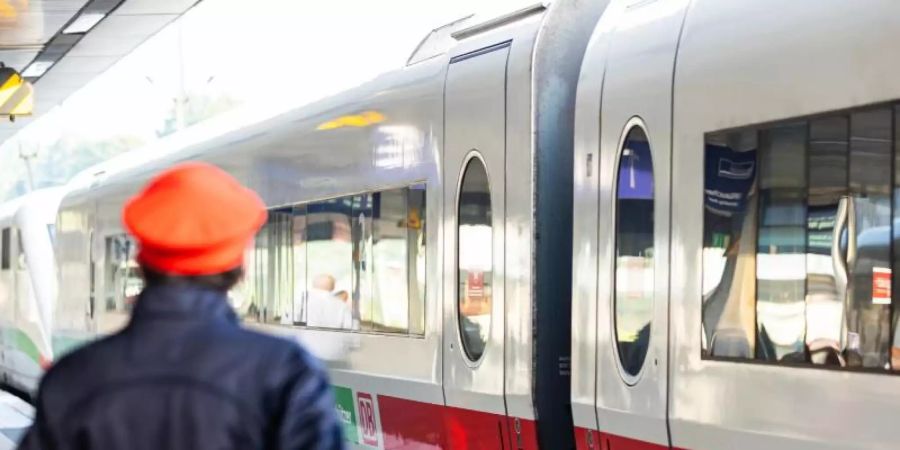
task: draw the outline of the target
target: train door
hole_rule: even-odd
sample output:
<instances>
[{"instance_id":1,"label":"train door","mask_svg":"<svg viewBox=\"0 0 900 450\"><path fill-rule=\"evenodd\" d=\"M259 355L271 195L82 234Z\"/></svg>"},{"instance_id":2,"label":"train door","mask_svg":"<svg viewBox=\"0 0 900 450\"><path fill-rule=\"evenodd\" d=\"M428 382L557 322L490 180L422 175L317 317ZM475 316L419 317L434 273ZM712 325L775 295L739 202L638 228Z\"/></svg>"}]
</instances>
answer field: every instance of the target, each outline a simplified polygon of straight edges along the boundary
<instances>
[{"instance_id":1,"label":"train door","mask_svg":"<svg viewBox=\"0 0 900 450\"><path fill-rule=\"evenodd\" d=\"M504 354L504 247L506 80L506 66L510 45L502 44L450 59L445 88L445 142L443 170L446 223L445 227L444 356L443 374L447 416L446 424L451 448L505 448Z\"/></svg>"},{"instance_id":2,"label":"train door","mask_svg":"<svg viewBox=\"0 0 900 450\"><path fill-rule=\"evenodd\" d=\"M633 2L621 13L609 47L600 108L600 159L598 311L596 401L601 450L669 448L668 430L669 267L670 237L671 109L674 60L687 0L665 0L653 2Z\"/></svg>"}]
</instances>

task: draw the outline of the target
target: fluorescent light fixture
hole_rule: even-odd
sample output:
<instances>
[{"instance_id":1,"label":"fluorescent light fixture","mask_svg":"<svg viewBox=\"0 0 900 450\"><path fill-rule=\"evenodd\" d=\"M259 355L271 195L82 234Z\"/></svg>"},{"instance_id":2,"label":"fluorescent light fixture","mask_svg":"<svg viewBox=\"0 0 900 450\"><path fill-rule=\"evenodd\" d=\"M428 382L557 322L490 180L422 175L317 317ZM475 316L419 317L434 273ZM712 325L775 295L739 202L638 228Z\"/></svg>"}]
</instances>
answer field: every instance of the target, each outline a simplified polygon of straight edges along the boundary
<instances>
[{"instance_id":1,"label":"fluorescent light fixture","mask_svg":"<svg viewBox=\"0 0 900 450\"><path fill-rule=\"evenodd\" d=\"M63 34L75 34L86 33L92 29L96 25L105 18L106 13L94 12L84 12L79 17L63 30Z\"/></svg>"},{"instance_id":2,"label":"fluorescent light fixture","mask_svg":"<svg viewBox=\"0 0 900 450\"><path fill-rule=\"evenodd\" d=\"M38 60L33 62L22 72L21 76L28 78L37 78L42 76L54 65L55 61L42 61Z\"/></svg>"}]
</instances>

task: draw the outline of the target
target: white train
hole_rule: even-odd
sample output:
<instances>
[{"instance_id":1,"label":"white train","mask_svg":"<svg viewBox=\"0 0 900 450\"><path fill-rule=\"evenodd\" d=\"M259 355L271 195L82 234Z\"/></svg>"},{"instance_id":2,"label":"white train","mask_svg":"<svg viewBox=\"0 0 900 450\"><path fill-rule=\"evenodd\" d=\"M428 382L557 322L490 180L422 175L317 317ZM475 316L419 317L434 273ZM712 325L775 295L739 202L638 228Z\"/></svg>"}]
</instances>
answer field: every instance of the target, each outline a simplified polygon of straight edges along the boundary
<instances>
[{"instance_id":1,"label":"white train","mask_svg":"<svg viewBox=\"0 0 900 450\"><path fill-rule=\"evenodd\" d=\"M54 233L57 209L64 192L62 188L51 188L36 191L16 200L0 205L0 383L19 391L30 392L35 389L45 367L52 361L53 353L50 326L52 307L57 296L57 281L52 242Z\"/></svg>"},{"instance_id":2,"label":"white train","mask_svg":"<svg viewBox=\"0 0 900 450\"><path fill-rule=\"evenodd\" d=\"M407 66L344 94L223 135L176 145L157 158L115 165L72 185L58 212L56 254L62 288L55 307L53 341L75 343L117 330L126 323L133 295L142 287L135 271L134 246L118 220L123 202L155 173L179 161L198 159L218 164L258 191L271 208L269 221L248 256L248 277L231 301L250 326L298 338L329 363L347 438L356 448L615 449L895 449L900 439L892 418L900 409L900 352L892 277L900 202L897 177L900 119L900 53L889 50L900 38L900 4L895 1L655 0L565 1L541 4L486 21L468 19L434 31L420 44ZM316 313L316 303L328 296L346 300L352 319L332 321Z\"/></svg>"}]
</instances>

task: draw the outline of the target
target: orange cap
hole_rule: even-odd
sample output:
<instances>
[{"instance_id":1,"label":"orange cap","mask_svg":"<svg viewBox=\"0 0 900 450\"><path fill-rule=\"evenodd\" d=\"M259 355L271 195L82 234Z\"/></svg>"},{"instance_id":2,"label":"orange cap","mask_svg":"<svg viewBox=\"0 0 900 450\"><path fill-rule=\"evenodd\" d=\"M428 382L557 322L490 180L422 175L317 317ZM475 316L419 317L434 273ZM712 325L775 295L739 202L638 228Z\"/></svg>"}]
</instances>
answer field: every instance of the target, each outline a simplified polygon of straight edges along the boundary
<instances>
[{"instance_id":1,"label":"orange cap","mask_svg":"<svg viewBox=\"0 0 900 450\"><path fill-rule=\"evenodd\" d=\"M165 171L152 180L139 194L128 201L123 213L124 224L137 240L140 248L138 258L140 263L163 273L181 275L207 275L221 273L236 268L242 264L244 252L249 241L265 222L267 217L265 206L259 197L221 169L206 163L190 162L178 165Z\"/></svg>"}]
</instances>

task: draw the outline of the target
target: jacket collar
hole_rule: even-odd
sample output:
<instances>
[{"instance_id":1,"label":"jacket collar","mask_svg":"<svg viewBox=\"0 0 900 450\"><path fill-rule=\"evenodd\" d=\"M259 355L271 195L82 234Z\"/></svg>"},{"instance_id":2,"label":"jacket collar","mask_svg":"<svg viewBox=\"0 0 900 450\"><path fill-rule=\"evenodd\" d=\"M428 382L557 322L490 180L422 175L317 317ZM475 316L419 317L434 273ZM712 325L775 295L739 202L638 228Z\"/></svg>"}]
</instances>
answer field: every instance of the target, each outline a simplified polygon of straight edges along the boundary
<instances>
[{"instance_id":1,"label":"jacket collar","mask_svg":"<svg viewBox=\"0 0 900 450\"><path fill-rule=\"evenodd\" d=\"M224 322L237 324L237 317L229 304L227 296L224 292L202 287L184 284L173 284L147 287L142 291L137 300L132 316L132 323L150 319L172 319L205 322Z\"/></svg>"}]
</instances>

